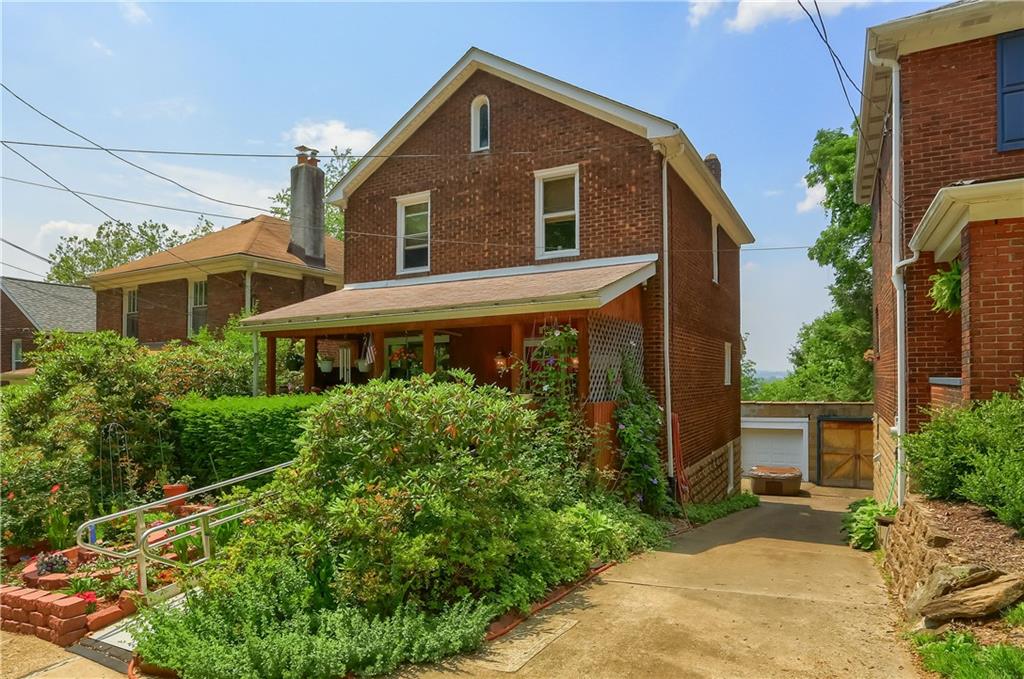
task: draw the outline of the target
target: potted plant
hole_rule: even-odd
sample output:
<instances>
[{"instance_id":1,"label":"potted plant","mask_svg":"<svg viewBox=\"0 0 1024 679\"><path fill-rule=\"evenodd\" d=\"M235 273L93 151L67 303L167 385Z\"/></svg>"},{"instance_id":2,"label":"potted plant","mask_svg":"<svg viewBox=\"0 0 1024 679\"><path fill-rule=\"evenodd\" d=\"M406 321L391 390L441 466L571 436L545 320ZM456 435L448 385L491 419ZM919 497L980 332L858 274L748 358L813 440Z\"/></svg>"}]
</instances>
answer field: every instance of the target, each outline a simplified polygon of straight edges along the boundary
<instances>
[{"instance_id":1,"label":"potted plant","mask_svg":"<svg viewBox=\"0 0 1024 679\"><path fill-rule=\"evenodd\" d=\"M322 353L318 353L317 363L321 372L328 373L333 370L333 359L329 356Z\"/></svg>"},{"instance_id":2,"label":"potted plant","mask_svg":"<svg viewBox=\"0 0 1024 679\"><path fill-rule=\"evenodd\" d=\"M163 474L163 479L161 482L164 498L171 498L185 494L189 489L190 484L193 480L190 476L184 475L173 481L168 481L166 470L162 470ZM167 507L174 508L183 506L186 500L184 497L167 503Z\"/></svg>"}]
</instances>

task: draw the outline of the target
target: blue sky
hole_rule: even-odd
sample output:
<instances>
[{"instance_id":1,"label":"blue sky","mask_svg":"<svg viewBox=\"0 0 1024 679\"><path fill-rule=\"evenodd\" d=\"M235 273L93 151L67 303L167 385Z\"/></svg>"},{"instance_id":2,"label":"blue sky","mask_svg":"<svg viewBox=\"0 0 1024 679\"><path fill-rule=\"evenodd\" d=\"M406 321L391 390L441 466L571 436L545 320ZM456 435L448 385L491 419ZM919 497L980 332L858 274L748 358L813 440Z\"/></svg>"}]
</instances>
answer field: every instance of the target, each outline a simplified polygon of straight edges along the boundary
<instances>
[{"instance_id":1,"label":"blue sky","mask_svg":"<svg viewBox=\"0 0 1024 679\"><path fill-rule=\"evenodd\" d=\"M723 184L762 246L810 245L826 221L815 192L803 186L807 155L816 129L849 125L852 120L823 45L795 2L738 2L630 4L141 4L2 4L2 81L45 112L103 144L111 146L213 151L286 152L299 141L324 149L333 142L363 151L393 123L472 45L677 122L702 153L716 152L723 162ZM785 370L798 327L827 308L829 275L798 250L743 253L742 322L751 356L762 370ZM253 211L210 204L100 153L19 147L24 154L73 189L244 217ZM132 159L216 198L259 206L287 182L288 159L210 159L132 155ZM2 231L6 239L46 254L64 233L90 233L105 218L70 194L2 182ZM941 4L835 1L820 2L834 48L859 82L866 27ZM4 93L2 100L2 134L5 139L81 144ZM157 219L188 230L195 222L189 215L96 200L99 205L121 220ZM50 183L6 148L2 156L4 176ZM47 265L4 245L1 256L5 263L43 273ZM3 274L31 277L5 266ZM214 218L219 227L234 220Z\"/></svg>"}]
</instances>

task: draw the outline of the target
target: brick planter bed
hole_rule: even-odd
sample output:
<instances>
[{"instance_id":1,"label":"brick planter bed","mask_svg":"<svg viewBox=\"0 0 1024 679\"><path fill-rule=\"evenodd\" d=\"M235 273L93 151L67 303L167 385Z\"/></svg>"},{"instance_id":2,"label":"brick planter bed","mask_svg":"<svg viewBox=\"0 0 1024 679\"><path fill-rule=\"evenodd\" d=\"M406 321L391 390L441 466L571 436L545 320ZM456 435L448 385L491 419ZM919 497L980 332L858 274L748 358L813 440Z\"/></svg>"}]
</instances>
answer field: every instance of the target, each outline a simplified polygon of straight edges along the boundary
<instances>
[{"instance_id":1,"label":"brick planter bed","mask_svg":"<svg viewBox=\"0 0 1024 679\"><path fill-rule=\"evenodd\" d=\"M118 600L104 605L91 613L87 613L88 602L76 596L41 589L27 588L10 585L0 588L0 628L7 632L32 635L61 646L71 645L90 632L98 630L135 612L137 593L122 592Z\"/></svg>"},{"instance_id":2,"label":"brick planter bed","mask_svg":"<svg viewBox=\"0 0 1024 679\"><path fill-rule=\"evenodd\" d=\"M38 558L33 560L25 566L20 575L22 580L26 586L50 591L68 588L72 578L84 575L76 572L78 567L97 559L96 554L80 550L77 546L59 552L68 558L71 568L69 572L38 575ZM103 581L108 581L122 572L122 568L118 567L97 571L89 572L87 576Z\"/></svg>"}]
</instances>

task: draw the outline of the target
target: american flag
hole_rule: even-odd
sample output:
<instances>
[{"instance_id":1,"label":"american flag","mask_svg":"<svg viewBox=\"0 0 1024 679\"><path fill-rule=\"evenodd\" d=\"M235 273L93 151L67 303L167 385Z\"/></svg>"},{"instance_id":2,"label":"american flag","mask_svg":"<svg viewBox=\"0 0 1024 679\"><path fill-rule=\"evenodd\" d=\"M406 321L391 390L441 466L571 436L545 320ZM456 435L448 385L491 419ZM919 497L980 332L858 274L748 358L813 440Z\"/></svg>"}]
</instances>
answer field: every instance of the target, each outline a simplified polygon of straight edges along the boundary
<instances>
[{"instance_id":1,"label":"american flag","mask_svg":"<svg viewBox=\"0 0 1024 679\"><path fill-rule=\"evenodd\" d=\"M366 335L365 342L364 359L369 366L375 363L375 350L371 335Z\"/></svg>"}]
</instances>

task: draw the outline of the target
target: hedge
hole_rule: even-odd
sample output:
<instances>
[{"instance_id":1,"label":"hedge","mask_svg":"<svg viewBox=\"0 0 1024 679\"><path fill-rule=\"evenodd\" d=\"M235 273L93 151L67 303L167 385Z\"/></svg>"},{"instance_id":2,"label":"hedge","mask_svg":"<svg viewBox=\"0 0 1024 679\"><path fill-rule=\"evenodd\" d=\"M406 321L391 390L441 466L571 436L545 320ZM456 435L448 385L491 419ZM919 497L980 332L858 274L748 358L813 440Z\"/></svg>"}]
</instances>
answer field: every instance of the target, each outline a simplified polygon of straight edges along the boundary
<instances>
[{"instance_id":1,"label":"hedge","mask_svg":"<svg viewBox=\"0 0 1024 679\"><path fill-rule=\"evenodd\" d=\"M237 476L289 460L296 456L295 439L301 434L305 411L322 400L318 395L259 396L231 396L212 399L190 396L174 402L171 415L177 438L180 471L194 478L194 488Z\"/></svg>"}]
</instances>

